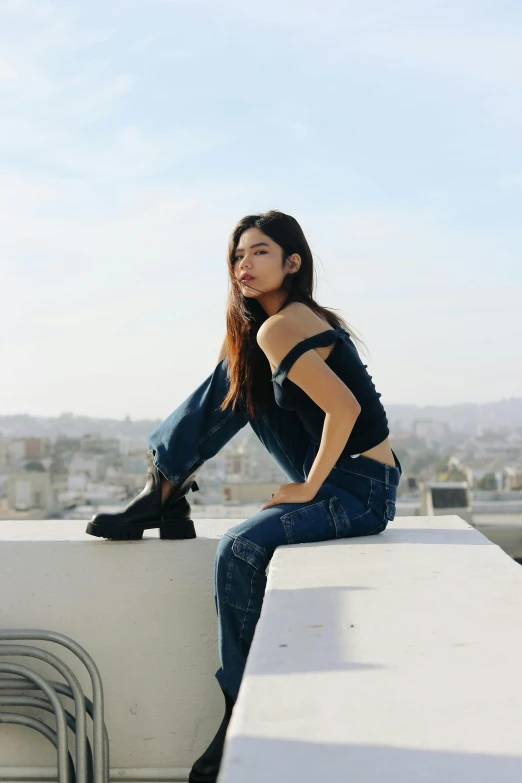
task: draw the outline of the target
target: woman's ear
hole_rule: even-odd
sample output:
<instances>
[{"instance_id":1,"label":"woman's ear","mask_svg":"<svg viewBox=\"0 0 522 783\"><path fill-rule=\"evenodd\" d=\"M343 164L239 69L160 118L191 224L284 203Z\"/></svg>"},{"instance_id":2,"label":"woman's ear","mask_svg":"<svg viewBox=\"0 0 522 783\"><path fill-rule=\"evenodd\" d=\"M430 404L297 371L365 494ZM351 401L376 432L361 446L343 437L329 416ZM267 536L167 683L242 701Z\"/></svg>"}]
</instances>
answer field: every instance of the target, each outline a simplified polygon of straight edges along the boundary
<instances>
[{"instance_id":1,"label":"woman's ear","mask_svg":"<svg viewBox=\"0 0 522 783\"><path fill-rule=\"evenodd\" d=\"M300 266L300 259L299 255L295 254L293 254L295 255L288 258L290 272L294 274L299 270Z\"/></svg>"}]
</instances>

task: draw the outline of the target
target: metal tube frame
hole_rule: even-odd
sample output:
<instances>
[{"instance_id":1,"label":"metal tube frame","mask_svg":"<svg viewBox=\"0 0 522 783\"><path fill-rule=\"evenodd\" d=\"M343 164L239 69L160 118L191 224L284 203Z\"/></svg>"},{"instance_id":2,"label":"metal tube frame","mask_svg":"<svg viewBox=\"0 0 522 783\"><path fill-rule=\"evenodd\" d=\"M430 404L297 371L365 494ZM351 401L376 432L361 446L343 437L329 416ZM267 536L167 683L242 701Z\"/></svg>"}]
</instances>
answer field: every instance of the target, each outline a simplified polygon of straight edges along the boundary
<instances>
[{"instance_id":1,"label":"metal tube frame","mask_svg":"<svg viewBox=\"0 0 522 783\"><path fill-rule=\"evenodd\" d=\"M104 720L103 688L100 673L94 661L84 648L71 638L57 632L39 629L0 629L0 642L27 640L40 640L60 644L74 653L85 666L90 676L93 696L92 702L84 696L78 680L70 668L56 656L39 648L25 645L8 645L0 644L0 655L24 655L38 658L55 667L69 684L51 683L27 667L16 664L0 663L0 672L10 673L23 677L26 681L0 679L0 689L18 690L36 688L43 691L50 701L56 717L57 731L58 779L60 783L70 783L67 738L67 722L63 706L57 695L59 692L74 699L76 716L74 727L76 743L76 759L78 783L90 783L87 762L86 710L91 715L93 723L93 752L94 756L92 783L109 783L109 742ZM37 723L30 726L36 729L36 724L47 725L35 719Z\"/></svg>"}]
</instances>

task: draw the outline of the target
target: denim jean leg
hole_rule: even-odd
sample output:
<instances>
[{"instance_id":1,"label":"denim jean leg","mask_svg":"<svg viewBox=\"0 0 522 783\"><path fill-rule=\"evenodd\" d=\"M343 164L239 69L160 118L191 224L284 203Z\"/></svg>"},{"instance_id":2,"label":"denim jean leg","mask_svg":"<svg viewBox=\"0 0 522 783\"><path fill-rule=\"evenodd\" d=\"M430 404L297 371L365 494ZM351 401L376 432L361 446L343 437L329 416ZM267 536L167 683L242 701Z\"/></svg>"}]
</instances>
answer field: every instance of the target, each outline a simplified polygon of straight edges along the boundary
<instances>
[{"instance_id":1,"label":"denim jean leg","mask_svg":"<svg viewBox=\"0 0 522 783\"><path fill-rule=\"evenodd\" d=\"M249 423L258 438L290 481L300 483L306 480L307 472L307 464L312 446L301 421L295 412L283 409L272 399L264 412L259 414L255 419L248 418Z\"/></svg>"},{"instance_id":2,"label":"denim jean leg","mask_svg":"<svg viewBox=\"0 0 522 783\"><path fill-rule=\"evenodd\" d=\"M296 508L296 504L284 504L257 513L225 533L218 544L215 561L214 576L214 593L218 622L218 646L221 665L215 675L222 689L232 697L236 698L254 633L260 614L266 587L266 571L275 548L288 542L280 517L283 510L289 511ZM265 410L254 418L248 417L248 421L256 435L291 482L304 482L317 449L310 441L301 421L295 413L278 407L274 399L270 401Z\"/></svg>"},{"instance_id":3,"label":"denim jean leg","mask_svg":"<svg viewBox=\"0 0 522 783\"><path fill-rule=\"evenodd\" d=\"M233 698L237 697L257 623L261 613L267 581L266 570L276 548L283 545L329 540L347 536L346 518L337 497L338 489L333 485L323 484L313 499L304 503L280 503L257 512L228 530L219 541L216 554L214 581L215 598L218 615L218 641L221 666L215 674L221 688Z\"/></svg>"},{"instance_id":4,"label":"denim jean leg","mask_svg":"<svg viewBox=\"0 0 522 783\"><path fill-rule=\"evenodd\" d=\"M226 532L219 541L215 559L214 580L215 601L218 620L218 650L221 665L215 675L222 690L234 699L236 699L264 596L267 578L266 571L270 557L263 547L255 548L248 540L232 537Z\"/></svg>"},{"instance_id":5,"label":"denim jean leg","mask_svg":"<svg viewBox=\"0 0 522 783\"><path fill-rule=\"evenodd\" d=\"M155 453L153 461L157 468L173 486L179 483L195 469L216 455L225 444L246 424L248 420L241 402L233 410L231 404L221 411L220 406L229 388L228 367L226 358L219 362L212 373L159 426L148 435L147 441L149 449Z\"/></svg>"},{"instance_id":6,"label":"denim jean leg","mask_svg":"<svg viewBox=\"0 0 522 783\"><path fill-rule=\"evenodd\" d=\"M252 418L247 413L241 400L234 411L230 405L223 412L219 407L230 386L226 359L222 359L208 378L148 436L148 448L155 453L154 462L160 472L174 485L201 464L216 455L225 444L248 422L260 440L290 481L303 482L306 478L311 444L300 420L295 413L282 409L271 399L268 409ZM283 530L279 522L280 510L273 509L261 512L262 518L272 517L271 533L266 547L236 534L233 539L226 533L218 545L215 573L215 601L218 618L218 641L221 660L226 663L226 675L221 668L216 675L223 689L235 698L263 600L266 582L266 570L275 546L285 543L286 539L280 536ZM238 582L244 574L244 586L238 590ZM227 601L223 603L221 596L226 593ZM235 567L240 560L243 567ZM233 558L228 557L234 549ZM285 509L295 508L293 504ZM260 528L265 529L264 521Z\"/></svg>"}]
</instances>

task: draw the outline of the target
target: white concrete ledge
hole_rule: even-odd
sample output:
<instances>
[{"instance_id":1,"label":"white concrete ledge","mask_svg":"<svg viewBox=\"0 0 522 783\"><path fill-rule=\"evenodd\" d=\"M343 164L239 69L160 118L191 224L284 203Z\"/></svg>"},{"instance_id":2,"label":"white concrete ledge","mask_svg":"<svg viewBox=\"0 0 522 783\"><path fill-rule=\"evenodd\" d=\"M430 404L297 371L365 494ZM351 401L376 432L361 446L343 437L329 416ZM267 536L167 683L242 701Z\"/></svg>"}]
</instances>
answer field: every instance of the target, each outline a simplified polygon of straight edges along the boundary
<instances>
[{"instance_id":1,"label":"white concrete ledge","mask_svg":"<svg viewBox=\"0 0 522 783\"><path fill-rule=\"evenodd\" d=\"M331 781L361 783L492 783L518 783L522 778L521 710L522 706L522 567L481 534L457 516L432 517L397 517L382 535L334 542L280 547L272 559L265 600L227 737L219 783L274 783Z\"/></svg>"},{"instance_id":2,"label":"white concrete ledge","mask_svg":"<svg viewBox=\"0 0 522 783\"><path fill-rule=\"evenodd\" d=\"M77 520L0 522L0 628L52 630L70 636L91 654L100 671L104 689L106 723L110 741L110 763L113 779L138 780L186 780L190 766L209 744L223 716L224 700L214 675L219 666L216 615L213 590L214 557L219 538L236 520L196 520L197 539L182 541L161 541L156 530L147 532L143 541L119 542L97 539L84 533L86 522ZM48 779L56 765L56 752L42 735L18 725L0 725L0 780L19 768L34 768L34 779ZM76 672L86 696L92 697L90 679L75 655L52 643L30 642L57 655ZM50 680L62 680L57 671L37 659L5 657L2 662L24 663ZM0 711L20 711L51 724L53 716L36 709L0 706ZM63 698L64 706L73 711L73 701ZM91 721L88 717L89 736L92 740Z\"/></svg>"}]
</instances>

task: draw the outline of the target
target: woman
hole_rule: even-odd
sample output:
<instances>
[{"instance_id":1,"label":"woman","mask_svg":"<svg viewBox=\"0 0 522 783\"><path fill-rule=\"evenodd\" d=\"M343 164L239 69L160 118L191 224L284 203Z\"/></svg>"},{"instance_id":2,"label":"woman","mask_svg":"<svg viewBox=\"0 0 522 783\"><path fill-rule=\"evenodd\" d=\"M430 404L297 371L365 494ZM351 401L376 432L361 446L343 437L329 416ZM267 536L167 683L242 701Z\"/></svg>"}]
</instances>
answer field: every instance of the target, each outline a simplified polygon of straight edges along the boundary
<instances>
[{"instance_id":1,"label":"woman","mask_svg":"<svg viewBox=\"0 0 522 783\"><path fill-rule=\"evenodd\" d=\"M96 514L86 529L90 534L117 539L141 538L144 529L158 527L162 538L188 538L196 536L185 494L198 488L194 479L200 465L214 456L247 422L291 481L280 486L259 512L227 531L217 544L214 580L220 664L216 677L225 695L226 713L213 742L192 768L189 783L210 783L217 778L227 728L262 605L268 565L276 546L382 533L395 514L395 503L402 467L390 445L386 413L344 321L314 301L314 260L300 225L290 216L274 210L260 215L249 215L238 222L229 240L228 259L230 286L226 320L227 332L215 371L148 437L149 470L146 488L121 514Z\"/></svg>"}]
</instances>

